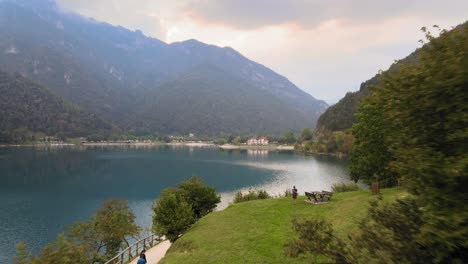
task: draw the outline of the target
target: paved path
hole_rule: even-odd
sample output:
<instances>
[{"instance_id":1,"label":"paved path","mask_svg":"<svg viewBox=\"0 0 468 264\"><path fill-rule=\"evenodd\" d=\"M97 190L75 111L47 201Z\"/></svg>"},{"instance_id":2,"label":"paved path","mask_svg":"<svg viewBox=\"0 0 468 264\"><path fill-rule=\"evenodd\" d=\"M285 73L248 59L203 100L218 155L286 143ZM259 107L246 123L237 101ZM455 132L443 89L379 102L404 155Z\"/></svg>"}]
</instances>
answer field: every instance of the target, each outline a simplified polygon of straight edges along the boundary
<instances>
[{"instance_id":1,"label":"paved path","mask_svg":"<svg viewBox=\"0 0 468 264\"><path fill-rule=\"evenodd\" d=\"M169 248L171 244L168 240L165 240L154 247L147 250L145 254L147 260L147 264L155 264L159 262L164 256L166 252ZM133 260L130 264L136 264L138 260L138 256L137 258Z\"/></svg>"}]
</instances>

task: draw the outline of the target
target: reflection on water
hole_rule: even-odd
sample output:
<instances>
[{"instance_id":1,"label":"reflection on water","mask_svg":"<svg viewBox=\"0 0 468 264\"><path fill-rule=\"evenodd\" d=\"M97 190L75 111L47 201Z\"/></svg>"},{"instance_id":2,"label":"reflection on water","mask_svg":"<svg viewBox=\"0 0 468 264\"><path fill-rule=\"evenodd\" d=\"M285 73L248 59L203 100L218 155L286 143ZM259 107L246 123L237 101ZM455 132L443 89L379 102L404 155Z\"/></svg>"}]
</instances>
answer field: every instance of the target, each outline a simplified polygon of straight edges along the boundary
<instances>
[{"instance_id":1,"label":"reflection on water","mask_svg":"<svg viewBox=\"0 0 468 264\"><path fill-rule=\"evenodd\" d=\"M248 149L247 151L247 155L250 157L256 157L267 158L268 156L269 151L267 150L256 150Z\"/></svg>"},{"instance_id":2,"label":"reflection on water","mask_svg":"<svg viewBox=\"0 0 468 264\"><path fill-rule=\"evenodd\" d=\"M195 175L201 177L207 184L215 187L222 196L222 202L219 207L224 209L232 200L234 193L240 190L245 191L251 188L264 189L274 195L281 194L293 185L297 186L300 192L323 189L328 190L333 183L348 179L346 166L346 162L330 157L301 156L288 152L269 152L265 150L219 150L215 148L195 148L164 146L122 146L117 147L95 146L91 147L53 147L0 149L0 234L2 238L0 242L0 263L10 263L14 252L14 245L21 240L26 240L35 253L43 246L54 239L57 234L62 231L65 225L71 225L74 221L87 219L104 200L114 198L127 198L132 209L136 213L138 225L151 226L151 204L163 188L174 186L179 182Z\"/></svg>"}]
</instances>

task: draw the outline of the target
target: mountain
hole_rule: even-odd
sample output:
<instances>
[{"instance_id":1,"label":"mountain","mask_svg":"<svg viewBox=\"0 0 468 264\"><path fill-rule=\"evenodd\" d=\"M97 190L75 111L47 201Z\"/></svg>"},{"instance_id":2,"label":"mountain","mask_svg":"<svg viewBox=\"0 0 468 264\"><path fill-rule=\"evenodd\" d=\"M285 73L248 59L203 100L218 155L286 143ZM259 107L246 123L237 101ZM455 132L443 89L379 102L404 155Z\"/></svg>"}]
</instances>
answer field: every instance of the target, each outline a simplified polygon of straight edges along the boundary
<instances>
[{"instance_id":1,"label":"mountain","mask_svg":"<svg viewBox=\"0 0 468 264\"><path fill-rule=\"evenodd\" d=\"M264 66L248 59L230 47L219 47L192 40L167 44L159 40L145 36L141 31L132 31L83 17L60 9L53 1L41 0L5 0L0 2L0 69L11 73L16 72L49 88L54 93L109 122L126 129L135 129L165 133L185 133L192 130L202 134L217 134L225 132L254 133L282 133L290 130L299 131L304 127L314 127L319 116L328 107L326 103L304 92L287 79ZM206 94L210 91L217 91L212 94ZM216 113L213 109L222 109ZM169 89L180 91L175 93Z\"/></svg>"},{"instance_id":2,"label":"mountain","mask_svg":"<svg viewBox=\"0 0 468 264\"><path fill-rule=\"evenodd\" d=\"M0 71L0 141L10 141L21 131L28 132L24 134L38 133L42 133L46 135L54 135L58 134L69 137L85 136L93 133L108 132L112 130L112 126L99 119L94 115L83 112L76 107L66 102L60 98L54 95L47 89L19 75L13 75Z\"/></svg>"},{"instance_id":3,"label":"mountain","mask_svg":"<svg viewBox=\"0 0 468 264\"><path fill-rule=\"evenodd\" d=\"M317 130L320 131L326 130L337 131L345 130L352 127L352 125L356 120L353 114L357 113L359 104L364 97L371 94L369 87L378 85L382 79L382 72L361 84L359 91L353 92L349 92L337 103L329 107L319 118L317 124ZM389 73L397 72L402 65L410 65L418 62L418 56L419 48L406 57L393 63L386 72L391 72ZM468 21L466 21L451 29L452 30L459 30L468 27Z\"/></svg>"},{"instance_id":4,"label":"mountain","mask_svg":"<svg viewBox=\"0 0 468 264\"><path fill-rule=\"evenodd\" d=\"M267 90L257 89L251 82L233 75L214 65L208 64L193 69L175 79L160 86L147 99L139 111L145 123L136 125L150 131L158 130L164 133L206 133L206 128L215 129L221 133L244 134L262 133L277 134L283 133L285 128L301 128L308 121L298 109L284 109L284 101L277 97L271 96Z\"/></svg>"},{"instance_id":5,"label":"mountain","mask_svg":"<svg viewBox=\"0 0 468 264\"><path fill-rule=\"evenodd\" d=\"M361 83L359 91L353 92L349 92L338 102L327 109L319 118L317 124L317 129L321 130L342 131L352 127L352 125L356 120L354 114L357 113L359 104L363 98L371 94L369 87L374 86L379 84L382 78L382 73L379 73L370 79L362 83ZM396 72L401 65L406 64L416 63L417 59L417 50L408 56L394 63L387 71Z\"/></svg>"}]
</instances>

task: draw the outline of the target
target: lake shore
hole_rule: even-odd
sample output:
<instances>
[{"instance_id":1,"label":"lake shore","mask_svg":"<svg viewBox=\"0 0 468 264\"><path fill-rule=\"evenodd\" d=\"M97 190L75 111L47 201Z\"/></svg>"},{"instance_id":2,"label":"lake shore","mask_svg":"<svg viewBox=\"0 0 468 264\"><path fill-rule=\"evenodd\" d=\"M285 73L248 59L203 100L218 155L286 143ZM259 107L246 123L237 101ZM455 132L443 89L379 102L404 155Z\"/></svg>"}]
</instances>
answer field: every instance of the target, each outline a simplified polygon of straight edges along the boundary
<instances>
[{"instance_id":1,"label":"lake shore","mask_svg":"<svg viewBox=\"0 0 468 264\"><path fill-rule=\"evenodd\" d=\"M70 143L38 143L16 144L0 144L0 147L53 147L94 146L134 146L136 147L167 146L201 147L218 148L226 150L238 149L245 150L269 150L273 151L277 150L292 151L294 150L294 146L284 145L272 145L274 144L266 145L235 145L229 144L219 145L209 142L173 142L169 143L157 142L87 142L83 143L76 144Z\"/></svg>"},{"instance_id":2,"label":"lake shore","mask_svg":"<svg viewBox=\"0 0 468 264\"><path fill-rule=\"evenodd\" d=\"M278 150L284 150L293 151L295 146L281 145L241 145L223 144L225 145L218 145L219 148L227 150L235 149L252 150L273 150L271 151Z\"/></svg>"}]
</instances>

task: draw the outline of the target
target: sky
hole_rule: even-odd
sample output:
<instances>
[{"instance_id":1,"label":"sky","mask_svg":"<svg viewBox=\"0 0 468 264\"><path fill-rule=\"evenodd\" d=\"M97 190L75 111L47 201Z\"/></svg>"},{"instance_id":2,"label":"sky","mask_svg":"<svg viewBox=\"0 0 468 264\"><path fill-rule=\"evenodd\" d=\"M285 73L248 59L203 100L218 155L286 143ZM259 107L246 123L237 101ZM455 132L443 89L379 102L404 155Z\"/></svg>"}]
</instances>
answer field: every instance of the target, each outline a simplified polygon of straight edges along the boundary
<instances>
[{"instance_id":1,"label":"sky","mask_svg":"<svg viewBox=\"0 0 468 264\"><path fill-rule=\"evenodd\" d=\"M468 1L464 0L394 0L390 1L368 0L57 0L60 6L71 11L115 25L119 25L133 30L140 29L145 35L157 38L168 43L190 39L195 39L209 44L232 47L250 59L262 64L286 77L300 88L316 98L324 100L330 104L335 103L348 92L358 90L361 83L371 78L380 70L385 70L397 59L401 59L408 55L421 45L418 41L424 37L420 29L424 26L430 27L437 25L445 29L449 29L468 20Z\"/></svg>"}]
</instances>

